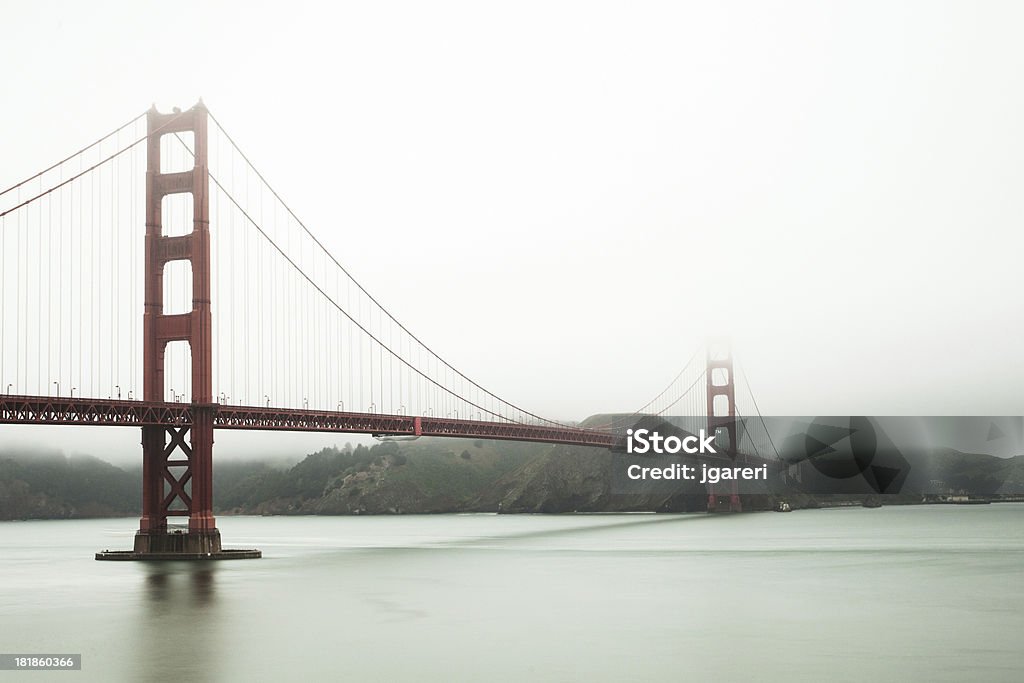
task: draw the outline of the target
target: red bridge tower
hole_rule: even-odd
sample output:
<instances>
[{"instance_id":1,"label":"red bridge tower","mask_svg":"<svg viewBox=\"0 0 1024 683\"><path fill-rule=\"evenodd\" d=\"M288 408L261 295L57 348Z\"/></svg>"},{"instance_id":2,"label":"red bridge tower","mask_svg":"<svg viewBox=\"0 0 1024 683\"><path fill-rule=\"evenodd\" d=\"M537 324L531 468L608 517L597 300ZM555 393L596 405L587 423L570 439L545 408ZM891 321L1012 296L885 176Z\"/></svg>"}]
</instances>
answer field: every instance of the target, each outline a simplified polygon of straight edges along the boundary
<instances>
[{"instance_id":1,"label":"red bridge tower","mask_svg":"<svg viewBox=\"0 0 1024 683\"><path fill-rule=\"evenodd\" d=\"M193 425L142 426L143 464L143 513L135 543L135 553L168 552L207 554L221 552L221 541L212 512L212 453L213 439L212 370L212 323L210 293L209 181L207 163L207 111L201 102L187 111L162 114L151 108L147 116L148 125L146 189L145 283L143 391L145 401L164 401L164 358L168 342L187 341L191 349ZM165 264L178 260L191 261L193 299L191 312L171 316L163 313L163 284ZM161 173L161 136L183 132L194 133L194 167L188 171ZM162 198L175 193L192 193L193 223L191 233L173 237L162 234ZM168 520L172 516L188 516L188 534L169 534Z\"/></svg>"},{"instance_id":2,"label":"red bridge tower","mask_svg":"<svg viewBox=\"0 0 1024 683\"><path fill-rule=\"evenodd\" d=\"M716 443L721 444L724 436L728 439L726 451L731 458L735 459L738 452L738 439L735 404L735 390L732 353L730 345L722 340L708 343L706 361L707 433L716 435ZM729 502L729 511L738 512L742 510L737 481L733 479ZM718 497L713 484L709 484L708 511L713 512L718 510Z\"/></svg>"}]
</instances>

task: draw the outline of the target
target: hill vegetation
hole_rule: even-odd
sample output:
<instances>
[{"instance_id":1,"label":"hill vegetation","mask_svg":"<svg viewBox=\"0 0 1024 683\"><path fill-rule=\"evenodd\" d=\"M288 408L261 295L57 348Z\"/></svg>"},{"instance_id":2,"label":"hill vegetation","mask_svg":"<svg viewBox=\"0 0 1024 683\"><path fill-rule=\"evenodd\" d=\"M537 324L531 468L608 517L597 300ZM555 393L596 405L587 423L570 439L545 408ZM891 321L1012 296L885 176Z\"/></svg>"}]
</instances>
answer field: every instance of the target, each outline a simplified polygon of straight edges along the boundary
<instances>
[{"instance_id":1,"label":"hill vegetation","mask_svg":"<svg viewBox=\"0 0 1024 683\"><path fill-rule=\"evenodd\" d=\"M701 485L692 482L672 495L622 495L611 492L613 454L603 449L558 445L434 438L402 443L391 442L323 449L290 466L271 462L215 462L215 510L216 514L321 515L428 513L486 511L541 513L643 511L692 511L705 509L706 493ZM0 452L0 519L52 519L140 515L141 466L123 469L88 455L68 457L56 452ZM922 496L909 493L933 482L983 496L1024 490L1024 456L1004 459L937 449L927 453L910 454L912 475L901 497L885 496L889 503L920 502ZM770 494L745 498L745 510L773 508L778 497ZM810 507L829 502L790 493L784 497L795 506Z\"/></svg>"}]
</instances>

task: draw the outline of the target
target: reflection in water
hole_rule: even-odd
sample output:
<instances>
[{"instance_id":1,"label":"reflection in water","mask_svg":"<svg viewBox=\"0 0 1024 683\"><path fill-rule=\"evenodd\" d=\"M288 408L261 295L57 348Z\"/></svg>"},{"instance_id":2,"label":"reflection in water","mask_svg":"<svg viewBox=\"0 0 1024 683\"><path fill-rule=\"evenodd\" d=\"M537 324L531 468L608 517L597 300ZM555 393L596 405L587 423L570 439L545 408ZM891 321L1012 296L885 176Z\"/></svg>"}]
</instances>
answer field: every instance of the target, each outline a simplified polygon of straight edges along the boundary
<instances>
[{"instance_id":1,"label":"reflection in water","mask_svg":"<svg viewBox=\"0 0 1024 683\"><path fill-rule=\"evenodd\" d=\"M185 602L197 608L206 608L214 605L216 594L215 587L215 570L212 562L195 563L185 562L142 562L145 572L146 594L150 603L161 603L169 601L178 603Z\"/></svg>"},{"instance_id":2,"label":"reflection in water","mask_svg":"<svg viewBox=\"0 0 1024 683\"><path fill-rule=\"evenodd\" d=\"M192 578L193 594L195 601L196 607L207 607L213 604L215 593L214 571L205 567L202 569L198 569L192 572Z\"/></svg>"},{"instance_id":3,"label":"reflection in water","mask_svg":"<svg viewBox=\"0 0 1024 683\"><path fill-rule=\"evenodd\" d=\"M168 572L162 571L151 571L147 572L146 580L147 594L151 602L161 602L165 600L167 595Z\"/></svg>"},{"instance_id":4,"label":"reflection in water","mask_svg":"<svg viewBox=\"0 0 1024 683\"><path fill-rule=\"evenodd\" d=\"M223 621L218 613L216 565L211 562L145 562L139 564L145 585L144 598L139 604L136 628L132 629L137 639L135 646L136 655L124 663L131 667L128 675L136 680L151 678L155 672L158 680L179 680L183 678L217 678L221 657L219 651L223 644L223 636L219 628Z\"/></svg>"}]
</instances>

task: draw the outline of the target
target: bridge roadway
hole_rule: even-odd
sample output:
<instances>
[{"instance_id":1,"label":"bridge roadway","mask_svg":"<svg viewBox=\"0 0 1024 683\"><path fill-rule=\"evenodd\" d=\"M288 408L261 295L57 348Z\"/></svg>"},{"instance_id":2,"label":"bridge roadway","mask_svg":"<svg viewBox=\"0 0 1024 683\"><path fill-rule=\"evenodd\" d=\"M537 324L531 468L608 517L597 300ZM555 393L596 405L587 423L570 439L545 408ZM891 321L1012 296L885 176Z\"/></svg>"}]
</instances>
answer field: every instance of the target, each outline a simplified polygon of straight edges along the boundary
<instances>
[{"instance_id":1,"label":"bridge roadway","mask_svg":"<svg viewBox=\"0 0 1024 683\"><path fill-rule=\"evenodd\" d=\"M197 411L213 411L213 427L217 429L359 433L387 436L431 436L564 444L624 450L624 435L614 431L518 423L455 419L438 417L264 407L106 399L12 395L0 395L0 424L18 424L141 427L145 426L188 427L193 424ZM724 455L720 457L695 456L698 461L735 462L757 464L774 461L743 453L734 460Z\"/></svg>"},{"instance_id":2,"label":"bridge roadway","mask_svg":"<svg viewBox=\"0 0 1024 683\"><path fill-rule=\"evenodd\" d=\"M599 430L508 422L496 422L420 416L263 407L106 399L1 395L0 400L0 424L27 424L105 426L162 426L179 428L192 425L197 411L212 410L214 429L223 429L362 433L392 436L431 436L540 442L612 448L620 438L616 433Z\"/></svg>"}]
</instances>

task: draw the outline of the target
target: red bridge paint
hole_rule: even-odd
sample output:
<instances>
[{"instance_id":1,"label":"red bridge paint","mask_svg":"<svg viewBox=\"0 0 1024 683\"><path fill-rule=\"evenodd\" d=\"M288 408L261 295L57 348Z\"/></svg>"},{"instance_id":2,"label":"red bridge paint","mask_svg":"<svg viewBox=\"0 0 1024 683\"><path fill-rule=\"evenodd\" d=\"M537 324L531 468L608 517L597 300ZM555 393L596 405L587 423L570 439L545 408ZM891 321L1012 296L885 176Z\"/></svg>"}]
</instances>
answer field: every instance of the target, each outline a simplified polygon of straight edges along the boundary
<instances>
[{"instance_id":1,"label":"red bridge paint","mask_svg":"<svg viewBox=\"0 0 1024 683\"><path fill-rule=\"evenodd\" d=\"M208 558L224 554L212 510L212 455L215 429L336 432L399 436L425 436L522 441L609 448L621 445L622 435L609 429L585 429L544 421L528 413L517 421L490 421L390 414L276 408L269 406L224 406L213 401L210 205L211 178L208 166L208 112L202 102L188 110L162 114L154 108L147 112L147 143L146 180L143 336L143 401L0 394L0 424L123 426L141 428L143 457L142 513L134 551L100 559L136 559L146 556ZM727 349L723 355L706 356L707 431L729 436L726 452L714 460L762 463L769 459L738 454L733 359ZM191 403L165 403L165 353L168 342L187 341L191 356ZM164 313L164 271L168 262L189 261L192 274L192 310L174 315ZM161 137L184 132L193 133L192 169L170 173L161 173ZM165 196L191 193L193 198L192 230L185 235L165 236L161 208ZM188 517L188 534L169 533L168 517ZM729 502L732 509L739 510L739 497L734 488ZM708 505L712 511L720 501L711 488Z\"/></svg>"},{"instance_id":2,"label":"red bridge paint","mask_svg":"<svg viewBox=\"0 0 1024 683\"><path fill-rule=\"evenodd\" d=\"M0 424L29 424L148 427L176 434L183 428L195 429L197 411L212 415L212 429L330 432L419 436L444 436L458 438L525 441L611 448L620 437L613 432L576 428L372 413L360 413L199 404L1 395L0 400Z\"/></svg>"}]
</instances>

